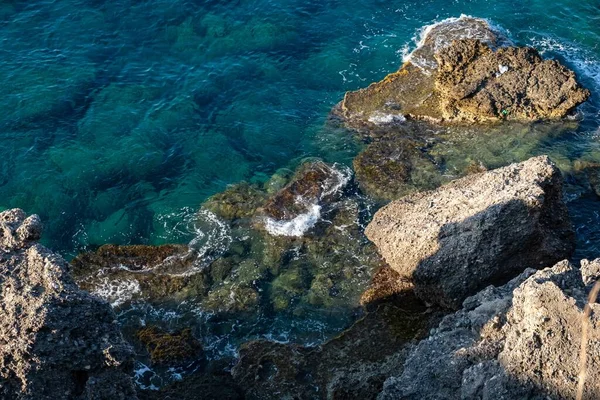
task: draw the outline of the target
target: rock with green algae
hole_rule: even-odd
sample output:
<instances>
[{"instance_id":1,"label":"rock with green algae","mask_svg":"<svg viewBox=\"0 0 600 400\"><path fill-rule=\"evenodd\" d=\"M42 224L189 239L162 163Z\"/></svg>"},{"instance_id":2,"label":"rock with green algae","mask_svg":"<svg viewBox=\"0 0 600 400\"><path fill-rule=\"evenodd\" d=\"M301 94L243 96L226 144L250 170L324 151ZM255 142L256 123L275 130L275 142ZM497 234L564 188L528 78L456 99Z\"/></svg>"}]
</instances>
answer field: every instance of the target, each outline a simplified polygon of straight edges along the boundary
<instances>
[{"instance_id":1,"label":"rock with green algae","mask_svg":"<svg viewBox=\"0 0 600 400\"><path fill-rule=\"evenodd\" d=\"M186 329L176 332L167 332L155 326L149 326L141 329L136 333L136 337L145 347L150 357L152 364L160 364L164 365L171 364L179 364L186 361L193 361L199 359L202 354L202 347L200 343L192 334L191 329Z\"/></svg>"},{"instance_id":2,"label":"rock with green algae","mask_svg":"<svg viewBox=\"0 0 600 400\"><path fill-rule=\"evenodd\" d=\"M575 130L578 123L574 121L554 122L522 123L509 121L499 124L484 126L440 126L424 121L407 121L392 131L373 130L362 132L362 139L369 143L354 160L355 176L362 190L377 200L393 200L409 193L433 189L456 178L504 166L513 162L519 162L532 156L539 155L546 141L558 138ZM569 163L560 163L561 168L571 168Z\"/></svg>"},{"instance_id":3,"label":"rock with green algae","mask_svg":"<svg viewBox=\"0 0 600 400\"><path fill-rule=\"evenodd\" d=\"M244 182L227 187L225 191L216 194L210 197L207 201L203 203L203 208L209 210L219 217L223 219L232 221L237 219L246 218L251 218L255 213L258 208L265 200L265 194L257 187Z\"/></svg>"},{"instance_id":4,"label":"rock with green algae","mask_svg":"<svg viewBox=\"0 0 600 400\"><path fill-rule=\"evenodd\" d=\"M71 261L75 279L80 287L104 298L115 306L119 306L130 301L140 299L150 301L159 301L167 299L182 299L205 294L208 289L208 280L204 271L195 270L197 261L195 253L186 246L180 245L147 246L143 245L122 246L112 245L105 245L93 252L82 253Z\"/></svg>"},{"instance_id":5,"label":"rock with green algae","mask_svg":"<svg viewBox=\"0 0 600 400\"><path fill-rule=\"evenodd\" d=\"M424 305L415 300L408 308L390 303L381 304L337 337L317 347L305 347L293 344L286 344L264 341L253 341L241 346L239 360L232 370L232 375L236 383L245 390L245 399L275 399L286 398L309 399L374 399L381 390L386 377L401 372L409 345L425 335L429 329L441 317L437 312L427 313Z\"/></svg>"},{"instance_id":6,"label":"rock with green algae","mask_svg":"<svg viewBox=\"0 0 600 400\"><path fill-rule=\"evenodd\" d=\"M446 180L442 175L441 168L427 152L421 148L420 143L406 139L387 139L376 141L368 145L353 161L354 170L358 181L363 191L377 199L391 200L418 191L434 189Z\"/></svg>"}]
</instances>

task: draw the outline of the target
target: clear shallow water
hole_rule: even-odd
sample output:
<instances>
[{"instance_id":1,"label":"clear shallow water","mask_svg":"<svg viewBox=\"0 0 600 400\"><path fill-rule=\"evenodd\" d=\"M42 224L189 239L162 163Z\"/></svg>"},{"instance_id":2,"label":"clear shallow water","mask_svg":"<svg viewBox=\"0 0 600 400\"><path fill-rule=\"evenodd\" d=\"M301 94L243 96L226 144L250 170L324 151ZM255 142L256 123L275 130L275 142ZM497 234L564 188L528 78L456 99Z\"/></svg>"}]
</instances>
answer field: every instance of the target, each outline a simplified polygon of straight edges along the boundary
<instances>
[{"instance_id":1,"label":"clear shallow water","mask_svg":"<svg viewBox=\"0 0 600 400\"><path fill-rule=\"evenodd\" d=\"M576 133L548 146L553 152L572 159L597 148L599 68L600 6L594 0L546 2L478 1L458 2L424 1L239 1L224 3L212 1L67 1L3 1L0 8L0 75L4 88L0 103L0 208L21 207L50 222L45 235L46 243L68 255L105 243L159 243L188 241L193 234L177 228L186 210L194 210L208 196L239 180L264 181L277 169L305 156L320 156L330 161L348 162L357 151L351 143L322 130L326 115L345 91L363 87L397 69L420 26L463 13L486 18L507 30L515 43L535 45L549 57L557 57L576 70L582 82L595 93L591 101L583 107L587 118Z\"/></svg>"},{"instance_id":2,"label":"clear shallow water","mask_svg":"<svg viewBox=\"0 0 600 400\"><path fill-rule=\"evenodd\" d=\"M421 27L462 13L485 18L504 29L516 44L536 46L546 57L558 58L576 71L583 85L594 95L582 108L584 119L577 129L539 140L527 153L548 154L562 167L581 157L600 162L600 47L600 6L597 1L443 1L259 1L77 1L0 2L0 78L4 84L0 102L0 209L20 207L48 222L43 241L68 257L106 243L129 244L186 243L203 239L191 219L206 198L239 181L264 182L280 167L294 167L302 158L314 156L350 165L359 148L347 133L324 125L329 111L347 91L363 87L398 69L404 54L412 49ZM258 336L315 343L342 329L354 315L332 315L327 321L317 318L292 319L276 315L266 327L259 315L255 325L227 320L203 323L207 317L182 304L173 310L125 309L121 319L174 320L174 327L196 319L207 351L236 353L234 336L240 331L237 341ZM568 197L579 240L576 258L600 256L600 203L592 194L579 198L574 188Z\"/></svg>"}]
</instances>

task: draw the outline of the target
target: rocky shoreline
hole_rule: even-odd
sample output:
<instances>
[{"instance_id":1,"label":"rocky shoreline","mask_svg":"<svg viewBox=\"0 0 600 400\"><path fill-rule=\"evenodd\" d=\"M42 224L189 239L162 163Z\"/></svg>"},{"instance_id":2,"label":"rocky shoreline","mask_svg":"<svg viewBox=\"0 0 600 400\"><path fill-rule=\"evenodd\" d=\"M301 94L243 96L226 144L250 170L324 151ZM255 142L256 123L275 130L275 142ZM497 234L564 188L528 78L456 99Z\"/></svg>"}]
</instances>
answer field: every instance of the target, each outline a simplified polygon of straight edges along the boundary
<instances>
[{"instance_id":1,"label":"rocky shoreline","mask_svg":"<svg viewBox=\"0 0 600 400\"><path fill-rule=\"evenodd\" d=\"M313 159L303 161L295 171L280 171L264 184L239 183L207 200L198 211L217 240L207 244L148 246L104 246L76 257L70 264L38 243L42 222L18 209L0 213L0 308L5 316L0 325L0 398L15 399L433 399L575 399L579 376L583 323L588 327L587 368L583 398L600 398L600 324L593 305L589 324L583 316L588 293L600 275L600 260L569 263L575 247L575 233L564 202L564 174L571 174L590 190L597 186L597 164L583 162L555 164L549 157L532 154L534 144L577 123L573 111L591 95L576 82L574 73L554 60L544 60L534 49L516 47L482 20L465 17L433 27L400 70L368 88L349 93L333 111L331 123L340 124L365 145L353 162L354 169ZM301 322L309 315L325 320L338 318L348 329L311 347L264 338L264 330L281 315ZM202 337L234 330L242 331L242 337L263 337L242 343L234 356L214 357ZM143 307L169 314L202 312L204 323L187 327L183 318L154 318ZM163 374L159 385L133 368L140 361ZM312 335L313 327L299 326L299 333Z\"/></svg>"}]
</instances>

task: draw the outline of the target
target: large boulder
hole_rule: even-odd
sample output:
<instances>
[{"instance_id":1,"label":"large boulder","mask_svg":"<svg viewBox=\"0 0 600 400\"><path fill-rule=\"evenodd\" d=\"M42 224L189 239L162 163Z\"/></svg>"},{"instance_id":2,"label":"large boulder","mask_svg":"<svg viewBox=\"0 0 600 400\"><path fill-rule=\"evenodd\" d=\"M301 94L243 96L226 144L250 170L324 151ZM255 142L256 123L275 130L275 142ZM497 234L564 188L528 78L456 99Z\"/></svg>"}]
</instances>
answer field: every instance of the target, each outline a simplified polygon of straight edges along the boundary
<instances>
[{"instance_id":1,"label":"large boulder","mask_svg":"<svg viewBox=\"0 0 600 400\"><path fill-rule=\"evenodd\" d=\"M574 249L574 233L566 207L562 201L562 177L557 167L544 155L518 164L466 177L452 182L434 191L407 196L389 204L377 212L365 232L368 238L373 241L388 264L402 276L414 281L416 294L425 301L457 309L465 298L492 283L506 281L527 268L543 268L570 256Z\"/></svg>"},{"instance_id":2,"label":"large boulder","mask_svg":"<svg viewBox=\"0 0 600 400\"><path fill-rule=\"evenodd\" d=\"M0 213L0 331L0 399L79 399L136 399L135 392L131 377L133 352L129 345L124 341L110 305L80 290L70 277L68 264L59 256L37 243L42 229L39 218L35 216L26 217L23 211L16 209Z\"/></svg>"},{"instance_id":3,"label":"large boulder","mask_svg":"<svg viewBox=\"0 0 600 400\"><path fill-rule=\"evenodd\" d=\"M438 328L432 331L431 336L417 345L408 357L400 374L387 380L378 398L382 400L393 399L517 399L575 399L580 375L580 352L582 337L582 322L586 321L583 310L588 292L600 273L600 260L591 261L583 260L579 270L564 260L551 268L536 272L530 269L502 287L489 287L465 301L461 310L444 318ZM600 360L598 304L592 304L587 337L587 376L584 387L584 399L600 398Z\"/></svg>"}]
</instances>

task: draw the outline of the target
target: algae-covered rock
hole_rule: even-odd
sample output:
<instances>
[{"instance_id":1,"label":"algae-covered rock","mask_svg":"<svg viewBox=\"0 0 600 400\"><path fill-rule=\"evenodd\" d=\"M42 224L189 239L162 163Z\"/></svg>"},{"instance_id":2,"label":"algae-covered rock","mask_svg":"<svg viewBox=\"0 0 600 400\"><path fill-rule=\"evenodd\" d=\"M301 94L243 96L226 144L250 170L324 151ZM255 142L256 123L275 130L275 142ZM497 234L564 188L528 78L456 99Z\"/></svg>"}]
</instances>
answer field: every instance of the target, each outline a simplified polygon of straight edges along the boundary
<instances>
[{"instance_id":1,"label":"algae-covered rock","mask_svg":"<svg viewBox=\"0 0 600 400\"><path fill-rule=\"evenodd\" d=\"M207 289L206 273L198 269L197 254L187 246L181 245L148 246L142 245L122 246L112 245L104 245L94 252L82 253L71 261L75 278L80 287L104 298L115 306L119 306L127 302L138 299L157 301L173 298L181 299L204 294Z\"/></svg>"},{"instance_id":2,"label":"algae-covered rock","mask_svg":"<svg viewBox=\"0 0 600 400\"><path fill-rule=\"evenodd\" d=\"M38 243L42 229L40 219L35 215L27 217L22 210L14 209L0 213L0 334L0 398L22 400L45 399L83 400L136 399L131 375L133 362L133 350L123 339L113 311L108 304L79 289L69 275L69 266L63 259Z\"/></svg>"},{"instance_id":3,"label":"algae-covered rock","mask_svg":"<svg viewBox=\"0 0 600 400\"><path fill-rule=\"evenodd\" d=\"M302 164L286 186L269 198L262 208L267 229L271 231L292 236L301 234L302 225L300 219L317 218L322 204L330 202L340 195L340 191L348 182L350 178L348 171L338 169L321 161L315 161ZM315 225L313 220L306 223ZM290 222L296 220L296 223Z\"/></svg>"},{"instance_id":4,"label":"algae-covered rock","mask_svg":"<svg viewBox=\"0 0 600 400\"><path fill-rule=\"evenodd\" d=\"M408 344L424 335L437 318L437 313L425 313L425 307L417 302L408 307L399 308L389 303L376 308L373 312L369 313L340 335L318 347L305 347L293 344L286 344L264 341L252 341L241 346L239 360L232 370L233 378L240 387L245 389L246 399L276 399L287 398L310 399L347 399L351 398L374 399L382 388L385 378L390 374L400 372L405 358Z\"/></svg>"},{"instance_id":5,"label":"algae-covered rock","mask_svg":"<svg viewBox=\"0 0 600 400\"><path fill-rule=\"evenodd\" d=\"M366 235L374 242L389 265L404 277L414 282L416 294L425 301L455 308L459 307L465 298L488 284L510 278L526 268L543 268L571 255L574 249L574 231L565 205L562 200L562 177L560 171L547 157L540 156L521 163L456 180L431 192L407 196L391 203L377 212L366 230Z\"/></svg>"},{"instance_id":6,"label":"algae-covered rock","mask_svg":"<svg viewBox=\"0 0 600 400\"><path fill-rule=\"evenodd\" d=\"M136 334L137 338L146 348L150 356L152 364L167 364L180 363L186 361L198 359L202 353L202 346L192 334L191 329L185 329L181 331L172 333L166 332L155 326L151 326L140 329Z\"/></svg>"},{"instance_id":7,"label":"algae-covered rock","mask_svg":"<svg viewBox=\"0 0 600 400\"><path fill-rule=\"evenodd\" d=\"M368 194L379 199L393 200L413 192L432 189L440 185L444 179L439 168L426 152L420 149L418 142L405 139L397 139L395 140L379 140L369 145L354 159L353 164L357 180L364 191Z\"/></svg>"},{"instance_id":8,"label":"algae-covered rock","mask_svg":"<svg viewBox=\"0 0 600 400\"><path fill-rule=\"evenodd\" d=\"M204 208L212 212L219 217L226 220L234 220L242 218L251 218L255 213L257 209L264 201L265 197L264 193L262 193L255 187L247 183L240 183L229 187L224 191L210 197L203 205Z\"/></svg>"}]
</instances>

